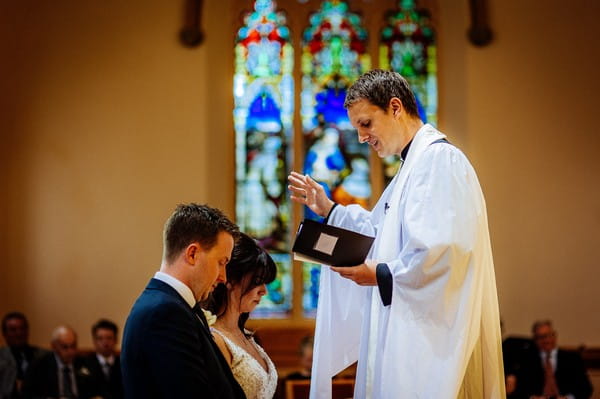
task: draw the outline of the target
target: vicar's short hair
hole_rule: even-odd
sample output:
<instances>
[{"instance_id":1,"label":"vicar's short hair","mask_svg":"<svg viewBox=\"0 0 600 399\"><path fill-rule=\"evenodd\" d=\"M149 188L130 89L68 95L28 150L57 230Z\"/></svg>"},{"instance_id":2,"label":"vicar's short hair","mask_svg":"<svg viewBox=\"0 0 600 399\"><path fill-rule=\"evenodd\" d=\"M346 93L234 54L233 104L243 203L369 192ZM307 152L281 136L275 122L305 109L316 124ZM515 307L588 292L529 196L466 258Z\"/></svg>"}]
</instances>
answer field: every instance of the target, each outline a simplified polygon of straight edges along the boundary
<instances>
[{"instance_id":1,"label":"vicar's short hair","mask_svg":"<svg viewBox=\"0 0 600 399\"><path fill-rule=\"evenodd\" d=\"M417 105L415 97L407 81L397 72L378 69L374 69L360 76L358 79L347 91L344 104L344 108L348 109L353 106L356 102L363 100L368 100L369 102L387 112L390 101L393 97L400 99L404 108L408 114L415 117L419 117Z\"/></svg>"},{"instance_id":2,"label":"vicar's short hair","mask_svg":"<svg viewBox=\"0 0 600 399\"><path fill-rule=\"evenodd\" d=\"M219 233L224 232L228 233L236 240L239 235L239 230L238 226L227 218L219 209L213 208L207 205L202 205L194 203L178 205L175 210L166 222L163 231L163 257L168 263L172 263L183 250L189 245L194 242L198 242L205 250L210 250L216 243Z\"/></svg>"}]
</instances>

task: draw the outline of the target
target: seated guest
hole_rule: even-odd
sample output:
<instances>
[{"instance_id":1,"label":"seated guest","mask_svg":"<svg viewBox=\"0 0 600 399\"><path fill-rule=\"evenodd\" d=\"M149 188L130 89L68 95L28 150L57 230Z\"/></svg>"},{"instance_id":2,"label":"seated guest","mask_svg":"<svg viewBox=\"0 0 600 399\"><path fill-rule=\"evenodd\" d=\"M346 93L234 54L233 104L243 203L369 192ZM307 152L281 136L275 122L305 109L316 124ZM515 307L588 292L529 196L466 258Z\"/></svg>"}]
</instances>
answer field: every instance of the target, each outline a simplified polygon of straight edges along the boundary
<instances>
[{"instance_id":1,"label":"seated guest","mask_svg":"<svg viewBox=\"0 0 600 399\"><path fill-rule=\"evenodd\" d=\"M299 350L300 359L299 366L300 364L300 369L287 375L286 380L310 379L311 377L312 362L313 352L313 336L306 336L301 339Z\"/></svg>"},{"instance_id":2,"label":"seated guest","mask_svg":"<svg viewBox=\"0 0 600 399\"><path fill-rule=\"evenodd\" d=\"M34 360L46 353L44 349L29 345L28 341L29 337L29 327L28 322L24 314L19 312L10 312L3 317L2 322L2 333L7 346L0 348L0 398L5 399L12 399L21 398L23 380L28 367Z\"/></svg>"},{"instance_id":3,"label":"seated guest","mask_svg":"<svg viewBox=\"0 0 600 399\"><path fill-rule=\"evenodd\" d=\"M101 391L101 396L105 399L118 399L123 397L123 390L119 355L116 351L118 328L113 321L102 319L93 325L92 330L92 336L95 349L95 352L85 357L84 361L91 374L95 379Z\"/></svg>"},{"instance_id":4,"label":"seated guest","mask_svg":"<svg viewBox=\"0 0 600 399\"><path fill-rule=\"evenodd\" d=\"M234 376L244 391L248 399L271 399L276 391L278 379L277 372L273 363L262 347L257 344L252 335L245 327L250 312L254 310L263 296L267 293L266 285L274 280L276 275L276 265L266 251L257 245L255 241L247 235L242 234L235 246L226 273L227 283L217 286L209 299L205 304L205 308L218 317L211 328L215 341L231 368Z\"/></svg>"},{"instance_id":5,"label":"seated guest","mask_svg":"<svg viewBox=\"0 0 600 399\"><path fill-rule=\"evenodd\" d=\"M86 399L101 395L95 384L95 381L89 370L83 363L82 359L76 358L77 350L77 336L74 330L66 326L59 326L53 331L51 345L53 351L41 357L31 365L25 377L23 392L23 398L73 398Z\"/></svg>"},{"instance_id":6,"label":"seated guest","mask_svg":"<svg viewBox=\"0 0 600 399\"><path fill-rule=\"evenodd\" d=\"M503 340L502 345L504 369L506 380L506 388L507 398L512 399L516 388L516 374L518 374L522 366L521 362L525 359L529 358L529 354L533 351L537 352L537 348L534 343L533 340L528 337L514 336L509 336Z\"/></svg>"},{"instance_id":7,"label":"seated guest","mask_svg":"<svg viewBox=\"0 0 600 399\"><path fill-rule=\"evenodd\" d=\"M592 387L582 360L579 353L557 349L557 335L550 320L536 321L532 327L533 339L537 349L531 351L521 362L521 367L515 372L516 388L514 394L510 397L527 399L548 398L586 399L591 396Z\"/></svg>"}]
</instances>

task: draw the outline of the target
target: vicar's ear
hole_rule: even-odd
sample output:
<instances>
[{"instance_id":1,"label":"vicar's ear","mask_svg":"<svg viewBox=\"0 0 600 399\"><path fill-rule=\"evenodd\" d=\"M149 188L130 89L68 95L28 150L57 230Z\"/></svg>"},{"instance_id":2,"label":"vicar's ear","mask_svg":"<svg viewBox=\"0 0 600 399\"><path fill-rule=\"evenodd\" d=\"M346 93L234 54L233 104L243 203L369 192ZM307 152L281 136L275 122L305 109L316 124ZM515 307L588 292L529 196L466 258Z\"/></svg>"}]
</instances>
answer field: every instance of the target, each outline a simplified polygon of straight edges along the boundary
<instances>
[{"instance_id":1,"label":"vicar's ear","mask_svg":"<svg viewBox=\"0 0 600 399\"><path fill-rule=\"evenodd\" d=\"M396 97L392 97L392 99L390 99L389 106L393 116L396 117L400 116L400 115L402 111L403 107L402 103L400 99Z\"/></svg>"}]
</instances>

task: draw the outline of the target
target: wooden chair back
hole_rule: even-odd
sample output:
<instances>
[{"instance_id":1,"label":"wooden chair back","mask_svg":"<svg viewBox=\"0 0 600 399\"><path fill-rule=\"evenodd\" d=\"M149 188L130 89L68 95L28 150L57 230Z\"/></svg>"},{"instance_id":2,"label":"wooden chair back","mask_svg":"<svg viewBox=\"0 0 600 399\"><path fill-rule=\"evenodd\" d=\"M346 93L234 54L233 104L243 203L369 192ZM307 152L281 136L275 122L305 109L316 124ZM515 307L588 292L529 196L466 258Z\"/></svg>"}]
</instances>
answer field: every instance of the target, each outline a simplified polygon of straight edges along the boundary
<instances>
[{"instance_id":1,"label":"wooden chair back","mask_svg":"<svg viewBox=\"0 0 600 399\"><path fill-rule=\"evenodd\" d=\"M308 399L310 391L310 380L288 380L287 379L285 389L286 394L285 399ZM354 387L354 379L346 378L332 379L332 399L347 399L353 397Z\"/></svg>"}]
</instances>

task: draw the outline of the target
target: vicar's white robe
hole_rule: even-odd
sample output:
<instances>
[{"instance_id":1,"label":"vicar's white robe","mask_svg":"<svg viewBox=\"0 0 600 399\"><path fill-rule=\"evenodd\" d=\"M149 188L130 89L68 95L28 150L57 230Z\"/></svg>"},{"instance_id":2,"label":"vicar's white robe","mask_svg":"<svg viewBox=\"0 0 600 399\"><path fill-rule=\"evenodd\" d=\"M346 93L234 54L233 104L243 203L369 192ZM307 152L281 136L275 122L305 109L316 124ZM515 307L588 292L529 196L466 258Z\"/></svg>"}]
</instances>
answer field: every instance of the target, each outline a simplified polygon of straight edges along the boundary
<instances>
[{"instance_id":1,"label":"vicar's white robe","mask_svg":"<svg viewBox=\"0 0 600 399\"><path fill-rule=\"evenodd\" d=\"M505 398L497 295L484 198L475 172L463 153L450 143L433 143L445 136L429 125L423 125L414 138L403 167L388 186L371 213L356 205L338 206L332 211L328 223L377 237L368 258L388 265L393 277L392 302L390 306L383 306L378 288L360 286L322 266L312 371L311 398L331 398L331 377L359 359L354 398L474 398Z\"/></svg>"}]
</instances>

